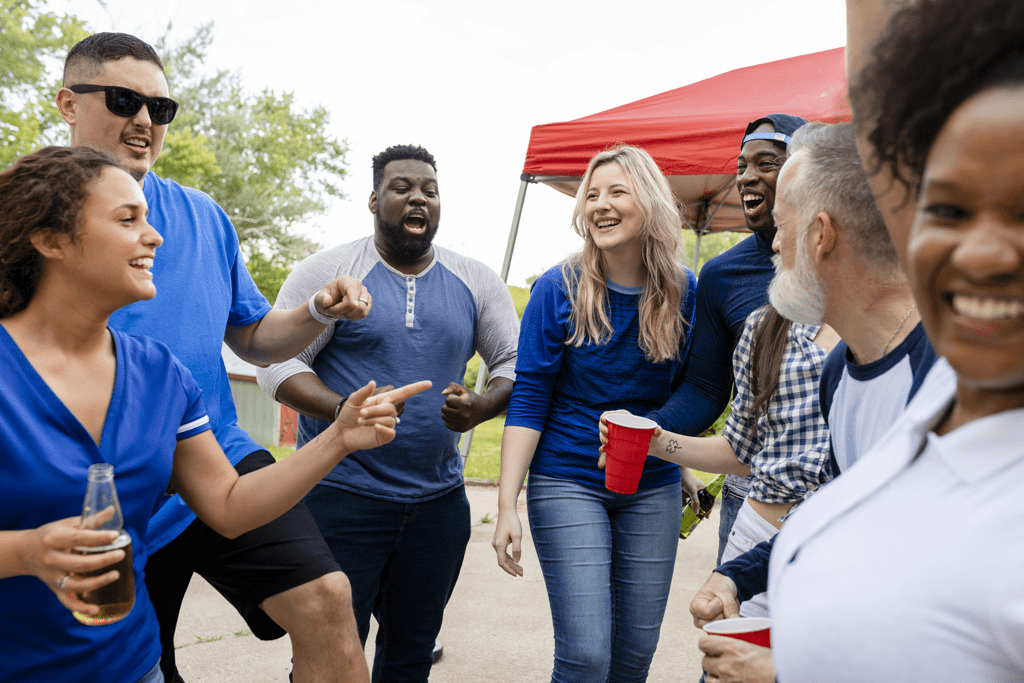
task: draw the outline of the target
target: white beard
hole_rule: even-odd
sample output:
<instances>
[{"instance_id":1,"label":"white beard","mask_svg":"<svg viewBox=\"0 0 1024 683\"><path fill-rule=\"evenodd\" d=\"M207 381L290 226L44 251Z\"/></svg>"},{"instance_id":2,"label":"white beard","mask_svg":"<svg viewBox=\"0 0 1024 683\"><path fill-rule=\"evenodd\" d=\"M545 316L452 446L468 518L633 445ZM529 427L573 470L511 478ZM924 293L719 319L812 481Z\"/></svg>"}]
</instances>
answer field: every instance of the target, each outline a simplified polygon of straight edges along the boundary
<instances>
[{"instance_id":1,"label":"white beard","mask_svg":"<svg viewBox=\"0 0 1024 683\"><path fill-rule=\"evenodd\" d=\"M796 263L792 269L781 269L781 258L777 255L772 258L776 268L776 274L769 287L769 300L773 307L784 317L798 323L815 326L820 326L823 322L826 306L825 292L821 282L813 272L809 256L802 241L798 239Z\"/></svg>"}]
</instances>

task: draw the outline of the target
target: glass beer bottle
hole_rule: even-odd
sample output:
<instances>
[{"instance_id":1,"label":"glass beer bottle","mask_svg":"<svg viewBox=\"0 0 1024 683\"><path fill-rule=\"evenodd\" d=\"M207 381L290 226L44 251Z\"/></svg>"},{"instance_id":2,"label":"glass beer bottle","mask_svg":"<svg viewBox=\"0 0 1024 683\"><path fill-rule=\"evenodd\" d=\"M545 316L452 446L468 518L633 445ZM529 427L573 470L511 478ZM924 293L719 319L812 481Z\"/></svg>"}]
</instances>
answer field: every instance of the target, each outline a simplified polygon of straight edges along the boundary
<instances>
[{"instance_id":1,"label":"glass beer bottle","mask_svg":"<svg viewBox=\"0 0 1024 683\"><path fill-rule=\"evenodd\" d=\"M131 538L123 529L123 519L114 483L113 465L103 463L90 466L88 476L88 486L84 502L80 526L84 529L113 530L121 533L112 543L102 546L76 546L75 551L83 555L98 554L118 549L124 550L125 556L121 561L94 571L82 573L82 577L98 576L116 568L120 577L112 583L92 591L77 594L78 599L86 603L98 605L101 611L94 616L73 611L74 617L82 623L89 625L103 625L116 622L124 618L134 606L135 593L132 546ZM100 523L95 516L112 506L114 513L110 520Z\"/></svg>"},{"instance_id":2,"label":"glass beer bottle","mask_svg":"<svg viewBox=\"0 0 1024 683\"><path fill-rule=\"evenodd\" d=\"M720 474L698 492L700 511L695 513L689 505L684 505L680 534L680 538L684 539L688 537L702 520L711 512L716 498L721 491L725 480L725 474Z\"/></svg>"}]
</instances>

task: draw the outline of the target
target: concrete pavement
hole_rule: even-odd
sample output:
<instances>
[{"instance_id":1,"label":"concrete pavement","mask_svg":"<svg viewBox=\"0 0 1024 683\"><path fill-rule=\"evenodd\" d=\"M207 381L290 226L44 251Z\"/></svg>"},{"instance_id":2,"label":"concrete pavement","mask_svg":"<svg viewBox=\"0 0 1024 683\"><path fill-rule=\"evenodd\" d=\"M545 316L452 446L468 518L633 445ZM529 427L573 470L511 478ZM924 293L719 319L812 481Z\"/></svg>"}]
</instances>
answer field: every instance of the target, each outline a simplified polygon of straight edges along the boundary
<instances>
[{"instance_id":1,"label":"concrete pavement","mask_svg":"<svg viewBox=\"0 0 1024 683\"><path fill-rule=\"evenodd\" d=\"M519 498L524 530L523 558L524 578L511 578L498 568L491 542L497 510L497 489L491 485L467 485L473 523L472 534L459 582L446 611L440 639L444 645L444 658L431 670L432 683L542 683L550 680L554 647L550 613L545 588L526 522L524 493ZM248 632L245 622L217 592L198 576L193 579L184 603L175 638L178 666L187 683L280 683L286 681L290 668L291 646L287 637L268 642L258 640ZM695 644L702 633L694 627L687 608L693 594L702 585L713 568L717 551L717 514L686 540L680 542L671 593L659 644L648 680L652 683L698 681L701 656ZM375 625L372 621L366 656L372 660Z\"/></svg>"}]
</instances>

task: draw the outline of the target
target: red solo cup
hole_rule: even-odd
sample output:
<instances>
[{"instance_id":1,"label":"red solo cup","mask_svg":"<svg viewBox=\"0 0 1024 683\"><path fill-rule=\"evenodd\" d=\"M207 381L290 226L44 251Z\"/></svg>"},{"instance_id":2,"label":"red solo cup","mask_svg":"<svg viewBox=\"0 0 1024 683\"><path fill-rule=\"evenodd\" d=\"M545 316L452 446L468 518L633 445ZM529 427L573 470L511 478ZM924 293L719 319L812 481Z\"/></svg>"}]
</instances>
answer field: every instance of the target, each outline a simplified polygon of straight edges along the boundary
<instances>
[{"instance_id":1,"label":"red solo cup","mask_svg":"<svg viewBox=\"0 0 1024 683\"><path fill-rule=\"evenodd\" d=\"M646 459L650 442L657 424L649 419L628 414L616 413L607 416L608 442L605 447L606 460L605 469L605 484L607 489L613 492L627 494L636 493Z\"/></svg>"},{"instance_id":2,"label":"red solo cup","mask_svg":"<svg viewBox=\"0 0 1024 683\"><path fill-rule=\"evenodd\" d=\"M771 647L771 641L770 632L771 620L767 618L742 617L717 620L704 625L703 630L709 634L730 637L764 647Z\"/></svg>"}]
</instances>

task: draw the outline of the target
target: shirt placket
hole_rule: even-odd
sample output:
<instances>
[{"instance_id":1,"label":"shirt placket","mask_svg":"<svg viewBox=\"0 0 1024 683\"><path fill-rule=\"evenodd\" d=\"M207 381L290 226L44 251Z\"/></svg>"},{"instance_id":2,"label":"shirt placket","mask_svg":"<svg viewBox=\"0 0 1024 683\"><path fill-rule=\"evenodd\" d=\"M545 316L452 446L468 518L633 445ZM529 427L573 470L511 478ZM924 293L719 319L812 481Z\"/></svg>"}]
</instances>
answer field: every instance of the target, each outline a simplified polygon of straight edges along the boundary
<instances>
[{"instance_id":1,"label":"shirt placket","mask_svg":"<svg viewBox=\"0 0 1024 683\"><path fill-rule=\"evenodd\" d=\"M415 276L406 276L406 307L405 326L408 328L414 328L415 312L416 280Z\"/></svg>"}]
</instances>

